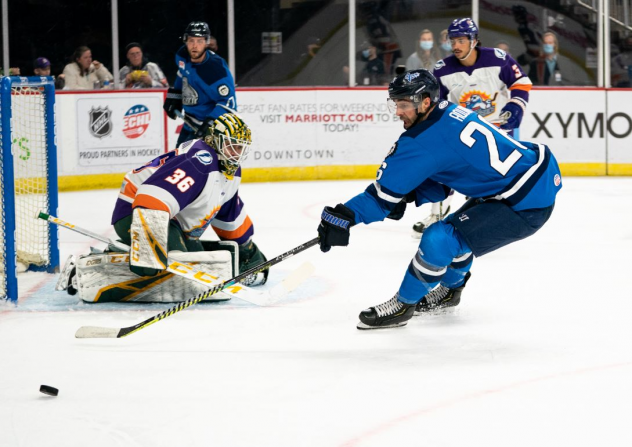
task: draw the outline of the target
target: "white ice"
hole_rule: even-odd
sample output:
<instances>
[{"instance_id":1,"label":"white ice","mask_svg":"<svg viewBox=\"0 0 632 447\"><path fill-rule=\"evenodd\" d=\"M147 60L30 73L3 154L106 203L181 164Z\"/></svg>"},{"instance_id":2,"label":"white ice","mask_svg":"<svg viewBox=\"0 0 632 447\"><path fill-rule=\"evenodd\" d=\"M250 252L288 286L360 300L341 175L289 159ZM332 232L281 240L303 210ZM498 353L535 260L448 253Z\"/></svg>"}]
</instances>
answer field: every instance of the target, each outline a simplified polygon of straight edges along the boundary
<instances>
[{"instance_id":1,"label":"white ice","mask_svg":"<svg viewBox=\"0 0 632 447\"><path fill-rule=\"evenodd\" d=\"M316 273L279 304L264 308L237 301L194 306L122 339L89 340L73 338L78 326L129 327L158 313L170 306L125 304L89 305L54 289L55 276L44 274L21 275L19 306L0 306L0 447L222 446L425 446L632 446L632 301L630 259L632 251L632 178L566 178L551 220L536 235L476 260L460 306L451 313L416 317L404 328L373 331L356 330L357 315L362 309L389 299L396 291L418 243L409 236L412 223L427 215L429 206L409 209L404 219L353 228L350 246L322 254L316 246L272 268L269 288L306 260L316 265ZM256 228L255 240L269 259L315 237L322 206L343 202L365 188L369 181L243 184L242 195ZM118 191L105 190L61 194L59 217L108 237L115 236L108 222ZM60 228L62 258L103 244ZM38 392L41 383L58 387L59 397L48 397Z\"/></svg>"}]
</instances>

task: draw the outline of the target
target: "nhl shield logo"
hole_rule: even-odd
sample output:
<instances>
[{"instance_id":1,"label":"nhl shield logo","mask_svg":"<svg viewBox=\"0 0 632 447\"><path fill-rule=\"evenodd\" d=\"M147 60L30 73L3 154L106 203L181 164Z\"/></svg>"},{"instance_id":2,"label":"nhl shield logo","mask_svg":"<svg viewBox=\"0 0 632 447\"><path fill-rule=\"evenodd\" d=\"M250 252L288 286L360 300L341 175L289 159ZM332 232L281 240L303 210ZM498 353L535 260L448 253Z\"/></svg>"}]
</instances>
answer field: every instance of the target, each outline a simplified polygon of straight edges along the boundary
<instances>
[{"instance_id":1,"label":"nhl shield logo","mask_svg":"<svg viewBox=\"0 0 632 447\"><path fill-rule=\"evenodd\" d=\"M99 107L95 108L91 108L90 113L89 111L90 119L89 130L92 135L98 138L102 138L110 135L112 131L111 111L107 106L104 108Z\"/></svg>"}]
</instances>

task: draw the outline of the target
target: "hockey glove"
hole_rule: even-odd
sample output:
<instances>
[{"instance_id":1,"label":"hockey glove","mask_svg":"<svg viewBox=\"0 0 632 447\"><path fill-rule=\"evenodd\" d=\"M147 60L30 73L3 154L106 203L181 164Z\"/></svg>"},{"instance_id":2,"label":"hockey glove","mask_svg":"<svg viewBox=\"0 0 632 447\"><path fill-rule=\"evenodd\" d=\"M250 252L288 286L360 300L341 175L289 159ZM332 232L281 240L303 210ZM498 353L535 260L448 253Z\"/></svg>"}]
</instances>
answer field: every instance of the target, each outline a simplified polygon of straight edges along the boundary
<instances>
[{"instance_id":1,"label":"hockey glove","mask_svg":"<svg viewBox=\"0 0 632 447\"><path fill-rule=\"evenodd\" d=\"M524 114L525 108L524 101L518 98L515 98L508 102L505 106L501 111L499 117L507 121L499 127L502 129L505 130L511 130L519 128Z\"/></svg>"},{"instance_id":2,"label":"hockey glove","mask_svg":"<svg viewBox=\"0 0 632 447\"><path fill-rule=\"evenodd\" d=\"M254 242L251 241L239 246L239 272L242 273L267 261L265 256ZM269 267L261 272L256 273L247 277L241 281L244 285L253 286L262 285L266 283L269 272Z\"/></svg>"},{"instance_id":3,"label":"hockey glove","mask_svg":"<svg viewBox=\"0 0 632 447\"><path fill-rule=\"evenodd\" d=\"M172 119L176 119L175 111L182 111L183 107L182 96L182 91L173 88L169 88L166 97L163 107L168 116Z\"/></svg>"},{"instance_id":4,"label":"hockey glove","mask_svg":"<svg viewBox=\"0 0 632 447\"><path fill-rule=\"evenodd\" d=\"M355 223L355 216L354 212L342 204L338 204L335 208L329 207L325 207L321 216L321 222L318 228L318 233L320 237L319 244L322 252L328 252L332 246L347 246L349 243L350 229Z\"/></svg>"},{"instance_id":5,"label":"hockey glove","mask_svg":"<svg viewBox=\"0 0 632 447\"><path fill-rule=\"evenodd\" d=\"M394 220L400 220L404 215L406 208L407 204L415 201L416 193L413 189L413 191L405 195L399 203L395 205L391 212L385 217Z\"/></svg>"},{"instance_id":6,"label":"hockey glove","mask_svg":"<svg viewBox=\"0 0 632 447\"><path fill-rule=\"evenodd\" d=\"M209 124L214 121L214 118L210 117L206 117L208 118L205 118L201 125L199 125L193 136L193 138L198 139L202 138L206 135L206 131L209 127Z\"/></svg>"}]
</instances>

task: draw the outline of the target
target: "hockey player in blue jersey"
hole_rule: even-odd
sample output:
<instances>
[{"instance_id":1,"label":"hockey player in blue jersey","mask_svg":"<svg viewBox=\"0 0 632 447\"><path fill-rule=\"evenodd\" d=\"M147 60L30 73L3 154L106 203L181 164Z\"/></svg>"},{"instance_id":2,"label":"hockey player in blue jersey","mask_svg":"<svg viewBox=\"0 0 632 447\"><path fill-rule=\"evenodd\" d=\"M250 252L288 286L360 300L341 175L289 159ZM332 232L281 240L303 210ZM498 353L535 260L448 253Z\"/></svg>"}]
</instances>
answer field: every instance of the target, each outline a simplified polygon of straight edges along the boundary
<instances>
[{"instance_id":1,"label":"hockey player in blue jersey","mask_svg":"<svg viewBox=\"0 0 632 447\"><path fill-rule=\"evenodd\" d=\"M184 45L176 53L175 61L178 68L177 77L173 87L168 90L164 108L168 116L172 119L176 119L176 111L183 111L197 124L199 129L206 129L211 122L227 111L236 110L237 106L236 102L234 80L224 59L206 48L211 38L210 28L205 22L195 21L188 25L183 36ZM203 135L195 135L192 129L185 124L182 129L177 142L178 146L185 141L195 138L199 138Z\"/></svg>"},{"instance_id":2,"label":"hockey player in blue jersey","mask_svg":"<svg viewBox=\"0 0 632 447\"><path fill-rule=\"evenodd\" d=\"M389 104L404 124L405 131L391 149L378 170L376 180L362 193L342 204L324 209L318 229L321 250L326 253L331 247L348 245L351 227L360 223L370 224L388 217L398 219L403 215L407 202L415 202L416 206L445 199L451 188L471 198L456 212L428 227L396 293L390 300L360 312L359 330L403 326L415 314L439 307L453 306L459 303L462 290L469 278L473 259L534 234L550 218L561 183L560 169L549 148L541 144L516 141L472 111L444 100L439 102L439 84L433 74L422 69L407 72L395 78L389 85Z\"/></svg>"}]
</instances>

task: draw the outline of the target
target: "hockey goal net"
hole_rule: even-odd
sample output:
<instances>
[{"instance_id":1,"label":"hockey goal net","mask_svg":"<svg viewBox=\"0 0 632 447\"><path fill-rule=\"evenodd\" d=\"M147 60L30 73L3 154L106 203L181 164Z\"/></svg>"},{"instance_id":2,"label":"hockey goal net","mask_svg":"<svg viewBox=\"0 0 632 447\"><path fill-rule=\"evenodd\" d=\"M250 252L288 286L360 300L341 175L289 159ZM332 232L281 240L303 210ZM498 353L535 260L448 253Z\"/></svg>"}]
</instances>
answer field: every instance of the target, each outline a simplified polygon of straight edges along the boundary
<instances>
[{"instance_id":1,"label":"hockey goal net","mask_svg":"<svg viewBox=\"0 0 632 447\"><path fill-rule=\"evenodd\" d=\"M17 302L17 272L32 270L57 271L59 264L56 228L51 228L47 222L37 218L39 210L55 215L57 211L57 154L55 141L54 88L51 78L33 78L3 77L0 82L0 142L2 147L1 174L2 220L0 226L0 296Z\"/></svg>"}]
</instances>

